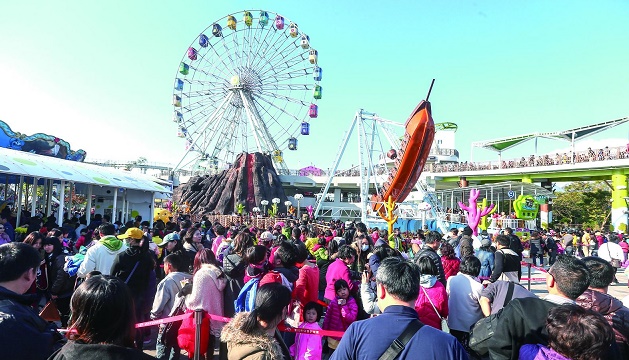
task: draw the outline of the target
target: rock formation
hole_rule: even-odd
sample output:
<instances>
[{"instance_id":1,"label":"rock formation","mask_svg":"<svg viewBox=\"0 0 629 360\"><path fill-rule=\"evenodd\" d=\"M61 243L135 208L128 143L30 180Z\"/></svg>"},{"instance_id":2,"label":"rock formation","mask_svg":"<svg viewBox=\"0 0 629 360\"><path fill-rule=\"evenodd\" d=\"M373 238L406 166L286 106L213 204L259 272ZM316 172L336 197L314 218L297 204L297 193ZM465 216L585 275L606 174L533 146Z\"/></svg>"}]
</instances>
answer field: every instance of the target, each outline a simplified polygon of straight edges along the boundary
<instances>
[{"instance_id":1,"label":"rock formation","mask_svg":"<svg viewBox=\"0 0 629 360\"><path fill-rule=\"evenodd\" d=\"M192 177L187 183L180 186L173 192L173 200L179 204L189 204L191 213L204 214L233 214L238 204L243 204L246 212L250 212L256 206L263 210L260 201L265 200L270 201L267 210L271 208L273 198L279 198L278 211L282 213L287 212L284 203L287 199L278 176L275 170L270 156L257 152L252 154L243 153L238 156L231 168L215 175L207 175Z\"/></svg>"}]
</instances>

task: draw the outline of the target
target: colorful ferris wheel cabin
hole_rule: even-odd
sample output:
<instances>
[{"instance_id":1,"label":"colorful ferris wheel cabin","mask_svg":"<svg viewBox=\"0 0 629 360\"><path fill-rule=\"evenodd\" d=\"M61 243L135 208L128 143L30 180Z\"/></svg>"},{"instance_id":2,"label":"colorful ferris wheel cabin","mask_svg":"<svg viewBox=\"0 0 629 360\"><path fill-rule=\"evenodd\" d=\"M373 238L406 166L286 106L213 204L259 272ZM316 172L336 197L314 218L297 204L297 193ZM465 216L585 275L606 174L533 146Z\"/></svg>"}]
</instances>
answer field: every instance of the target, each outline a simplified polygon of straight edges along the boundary
<instances>
[{"instance_id":1,"label":"colorful ferris wheel cabin","mask_svg":"<svg viewBox=\"0 0 629 360\"><path fill-rule=\"evenodd\" d=\"M176 110L173 114L173 122L179 122L183 121L183 116L181 112L177 111Z\"/></svg>"},{"instance_id":2,"label":"colorful ferris wheel cabin","mask_svg":"<svg viewBox=\"0 0 629 360\"><path fill-rule=\"evenodd\" d=\"M278 30L282 30L284 27L284 19L282 16L278 15L277 15L275 19L275 26Z\"/></svg>"},{"instance_id":3,"label":"colorful ferris wheel cabin","mask_svg":"<svg viewBox=\"0 0 629 360\"><path fill-rule=\"evenodd\" d=\"M189 47L187 53L188 58L192 61L197 60L197 50L193 47Z\"/></svg>"},{"instance_id":4,"label":"colorful ferris wheel cabin","mask_svg":"<svg viewBox=\"0 0 629 360\"><path fill-rule=\"evenodd\" d=\"M310 118L317 118L318 114L318 106L315 104L311 104L309 108L309 110L308 114Z\"/></svg>"},{"instance_id":5,"label":"colorful ferris wheel cabin","mask_svg":"<svg viewBox=\"0 0 629 360\"><path fill-rule=\"evenodd\" d=\"M313 92L313 97L316 99L321 99L322 95L322 87L320 85L316 85Z\"/></svg>"},{"instance_id":6,"label":"colorful ferris wheel cabin","mask_svg":"<svg viewBox=\"0 0 629 360\"><path fill-rule=\"evenodd\" d=\"M227 27L232 30L236 30L237 25L237 21L235 17L231 15L227 17Z\"/></svg>"},{"instance_id":7,"label":"colorful ferris wheel cabin","mask_svg":"<svg viewBox=\"0 0 629 360\"><path fill-rule=\"evenodd\" d=\"M259 17L259 23L261 27L266 27L264 26L268 25L269 17L268 13L265 11L261 11Z\"/></svg>"},{"instance_id":8,"label":"colorful ferris wheel cabin","mask_svg":"<svg viewBox=\"0 0 629 360\"><path fill-rule=\"evenodd\" d=\"M302 122L301 127L301 135L309 135L309 123L307 122Z\"/></svg>"},{"instance_id":9,"label":"colorful ferris wheel cabin","mask_svg":"<svg viewBox=\"0 0 629 360\"><path fill-rule=\"evenodd\" d=\"M309 54L309 60L311 64L317 64L318 54L317 50L313 49L310 49Z\"/></svg>"},{"instance_id":10,"label":"colorful ferris wheel cabin","mask_svg":"<svg viewBox=\"0 0 629 360\"><path fill-rule=\"evenodd\" d=\"M294 38L295 38L299 35L298 28L297 24L291 22L291 23L289 26L289 35Z\"/></svg>"},{"instance_id":11,"label":"colorful ferris wheel cabin","mask_svg":"<svg viewBox=\"0 0 629 360\"><path fill-rule=\"evenodd\" d=\"M291 150L297 150L297 143L298 143L296 138L292 137L291 137L288 142L288 149Z\"/></svg>"},{"instance_id":12,"label":"colorful ferris wheel cabin","mask_svg":"<svg viewBox=\"0 0 629 360\"><path fill-rule=\"evenodd\" d=\"M180 97L177 95L173 95L173 106L177 107L181 107L181 97Z\"/></svg>"},{"instance_id":13,"label":"colorful ferris wheel cabin","mask_svg":"<svg viewBox=\"0 0 629 360\"><path fill-rule=\"evenodd\" d=\"M179 91L183 91L183 89L184 83L182 79L176 78L174 88Z\"/></svg>"},{"instance_id":14,"label":"colorful ferris wheel cabin","mask_svg":"<svg viewBox=\"0 0 629 360\"><path fill-rule=\"evenodd\" d=\"M188 75L189 73L189 65L185 63L182 62L180 65L179 70L180 73L184 75Z\"/></svg>"},{"instance_id":15,"label":"colorful ferris wheel cabin","mask_svg":"<svg viewBox=\"0 0 629 360\"><path fill-rule=\"evenodd\" d=\"M246 26L249 27L252 25L253 19L251 12L247 11L244 14L243 20Z\"/></svg>"},{"instance_id":16,"label":"colorful ferris wheel cabin","mask_svg":"<svg viewBox=\"0 0 629 360\"><path fill-rule=\"evenodd\" d=\"M218 37L222 37L222 27L218 24L213 24L212 31L213 36Z\"/></svg>"},{"instance_id":17,"label":"colorful ferris wheel cabin","mask_svg":"<svg viewBox=\"0 0 629 360\"><path fill-rule=\"evenodd\" d=\"M321 81L322 77L322 68L317 66L316 65L313 71L313 77L315 81Z\"/></svg>"},{"instance_id":18,"label":"colorful ferris wheel cabin","mask_svg":"<svg viewBox=\"0 0 629 360\"><path fill-rule=\"evenodd\" d=\"M308 36L305 34L304 33L301 37L301 41L300 46L304 49L308 49L309 47L309 36Z\"/></svg>"},{"instance_id":19,"label":"colorful ferris wheel cabin","mask_svg":"<svg viewBox=\"0 0 629 360\"><path fill-rule=\"evenodd\" d=\"M206 35L202 34L199 37L199 45L204 48L208 47L209 43L209 39Z\"/></svg>"}]
</instances>

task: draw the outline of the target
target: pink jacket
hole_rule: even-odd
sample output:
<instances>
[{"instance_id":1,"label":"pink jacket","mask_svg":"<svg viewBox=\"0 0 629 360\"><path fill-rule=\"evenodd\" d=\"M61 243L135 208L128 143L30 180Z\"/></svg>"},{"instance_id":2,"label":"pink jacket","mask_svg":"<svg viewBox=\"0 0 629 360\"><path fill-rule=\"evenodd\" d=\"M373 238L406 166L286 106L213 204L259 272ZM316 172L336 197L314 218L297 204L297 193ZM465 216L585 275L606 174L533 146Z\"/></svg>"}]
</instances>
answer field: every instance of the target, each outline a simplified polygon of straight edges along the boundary
<instances>
[{"instance_id":1,"label":"pink jacket","mask_svg":"<svg viewBox=\"0 0 629 360\"><path fill-rule=\"evenodd\" d=\"M419 316L420 321L427 325L431 326L437 329L441 330L441 320L433 308L433 307L426 296L426 292L442 318L447 318L449 312L448 305L448 296L445 287L441 282L437 281L432 288L426 288L420 287L419 295L415 304L415 309ZM427 290L425 293L423 289Z\"/></svg>"},{"instance_id":2,"label":"pink jacket","mask_svg":"<svg viewBox=\"0 0 629 360\"><path fill-rule=\"evenodd\" d=\"M335 297L330 303L327 310L323 324L323 330L344 331L357 319L358 311L358 307L356 301L351 297L348 298L346 304L342 306L338 304L338 298ZM332 339L341 340L341 338L334 337Z\"/></svg>"},{"instance_id":3,"label":"pink jacket","mask_svg":"<svg viewBox=\"0 0 629 360\"><path fill-rule=\"evenodd\" d=\"M290 355L294 357L297 360L322 360L322 341L321 336L310 334L299 333L295 335L295 343L290 348ZM299 327L300 329L317 330L321 330L321 327L316 323L310 323L304 322Z\"/></svg>"},{"instance_id":4,"label":"pink jacket","mask_svg":"<svg viewBox=\"0 0 629 360\"><path fill-rule=\"evenodd\" d=\"M339 258L338 258L329 265L326 275L326 287L324 297L329 300L332 300L336 298L336 293L334 289L334 285L337 280L342 279L348 283L349 287L350 293L354 293L356 286L350 279L350 272L348 266Z\"/></svg>"}]
</instances>

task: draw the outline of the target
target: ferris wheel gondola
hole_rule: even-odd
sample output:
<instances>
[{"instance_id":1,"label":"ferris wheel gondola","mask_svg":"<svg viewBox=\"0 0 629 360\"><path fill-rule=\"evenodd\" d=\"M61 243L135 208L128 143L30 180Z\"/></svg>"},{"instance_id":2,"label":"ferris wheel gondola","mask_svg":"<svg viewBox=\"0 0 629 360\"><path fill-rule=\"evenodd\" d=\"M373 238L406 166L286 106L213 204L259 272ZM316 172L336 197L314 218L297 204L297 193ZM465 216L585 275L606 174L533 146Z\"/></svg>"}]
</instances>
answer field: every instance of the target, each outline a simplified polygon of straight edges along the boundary
<instances>
[{"instance_id":1,"label":"ferris wheel gondola","mask_svg":"<svg viewBox=\"0 0 629 360\"><path fill-rule=\"evenodd\" d=\"M212 167L216 169L233 163L236 156L243 152L259 152L270 154L277 170L287 170L283 150L297 150L297 136L310 134L309 120L316 119L320 111L316 101L322 98L321 73L317 51L311 48L310 37L302 33L297 24L280 15L265 11L251 11L229 14L208 26L190 45L181 60L175 80L173 98L174 113L173 120L178 125L177 134L186 140L187 150L176 168L190 167L194 169Z\"/></svg>"}]
</instances>

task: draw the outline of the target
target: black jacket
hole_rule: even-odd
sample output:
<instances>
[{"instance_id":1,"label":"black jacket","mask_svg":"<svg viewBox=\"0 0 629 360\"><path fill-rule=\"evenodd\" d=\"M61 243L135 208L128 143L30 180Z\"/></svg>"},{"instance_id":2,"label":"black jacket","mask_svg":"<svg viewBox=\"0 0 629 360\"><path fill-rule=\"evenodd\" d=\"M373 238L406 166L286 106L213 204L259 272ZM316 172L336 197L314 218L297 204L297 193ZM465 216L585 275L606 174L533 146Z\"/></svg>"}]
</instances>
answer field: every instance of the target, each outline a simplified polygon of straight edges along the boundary
<instances>
[{"instance_id":1,"label":"black jacket","mask_svg":"<svg viewBox=\"0 0 629 360\"><path fill-rule=\"evenodd\" d=\"M421 258L426 256L430 258L430 259L437 268L439 272L438 279L445 287L446 283L446 279L441 259L435 250L428 246L424 246L417 254L414 258L416 262Z\"/></svg>"},{"instance_id":2,"label":"black jacket","mask_svg":"<svg viewBox=\"0 0 629 360\"><path fill-rule=\"evenodd\" d=\"M127 284L135 300L143 296L149 284L149 280L150 272L154 270L155 263L148 251L142 251L140 247L134 246L126 249L124 252L117 254L112 266L111 275L125 282L129 278ZM133 271L137 262L137 268Z\"/></svg>"},{"instance_id":3,"label":"black jacket","mask_svg":"<svg viewBox=\"0 0 629 360\"><path fill-rule=\"evenodd\" d=\"M61 254L52 258L46 258L46 262L49 288L52 295L55 295L63 298L71 296L74 290L74 286L76 281L76 275L72 277L64 270L66 255Z\"/></svg>"},{"instance_id":4,"label":"black jacket","mask_svg":"<svg viewBox=\"0 0 629 360\"><path fill-rule=\"evenodd\" d=\"M489 341L489 351L490 359L495 360L518 360L520 347L525 344L537 344L548 345L548 334L546 330L546 321L549 311L553 308L560 305L535 297L529 298L520 298L511 300L507 306L503 309L498 321L494 334ZM615 343L610 347L610 352L606 358L611 360L622 358Z\"/></svg>"},{"instance_id":5,"label":"black jacket","mask_svg":"<svg viewBox=\"0 0 629 360\"><path fill-rule=\"evenodd\" d=\"M502 274L508 272L517 272L519 280L521 277L521 266L519 257L510 252L506 253L501 250L497 250L494 254L495 258L494 263L494 269L491 276L489 280L492 282L494 282L499 279Z\"/></svg>"},{"instance_id":6,"label":"black jacket","mask_svg":"<svg viewBox=\"0 0 629 360\"><path fill-rule=\"evenodd\" d=\"M520 347L524 344L537 344L548 345L548 335L545 326L549 310L559 305L535 297L533 298L520 298L511 300L507 306L503 309L498 321L497 327L489 342L489 355L492 360L507 360L507 359L518 360Z\"/></svg>"},{"instance_id":7,"label":"black jacket","mask_svg":"<svg viewBox=\"0 0 629 360\"><path fill-rule=\"evenodd\" d=\"M68 360L72 359L91 360L144 360L155 359L155 358L137 349L107 344L86 344L74 341L70 341L51 356L49 360Z\"/></svg>"},{"instance_id":8,"label":"black jacket","mask_svg":"<svg viewBox=\"0 0 629 360\"><path fill-rule=\"evenodd\" d=\"M60 334L44 320L29 306L33 301L33 295L21 295L13 292L3 287L0 287L0 355L2 359L38 360L41 359L46 359L52 354L54 350L62 345L58 342L63 338Z\"/></svg>"},{"instance_id":9,"label":"black jacket","mask_svg":"<svg viewBox=\"0 0 629 360\"><path fill-rule=\"evenodd\" d=\"M522 253L524 249L522 244L520 238L514 234L511 234L510 236L509 234L510 242L509 248L515 252L520 256L520 261L522 258Z\"/></svg>"}]
</instances>

